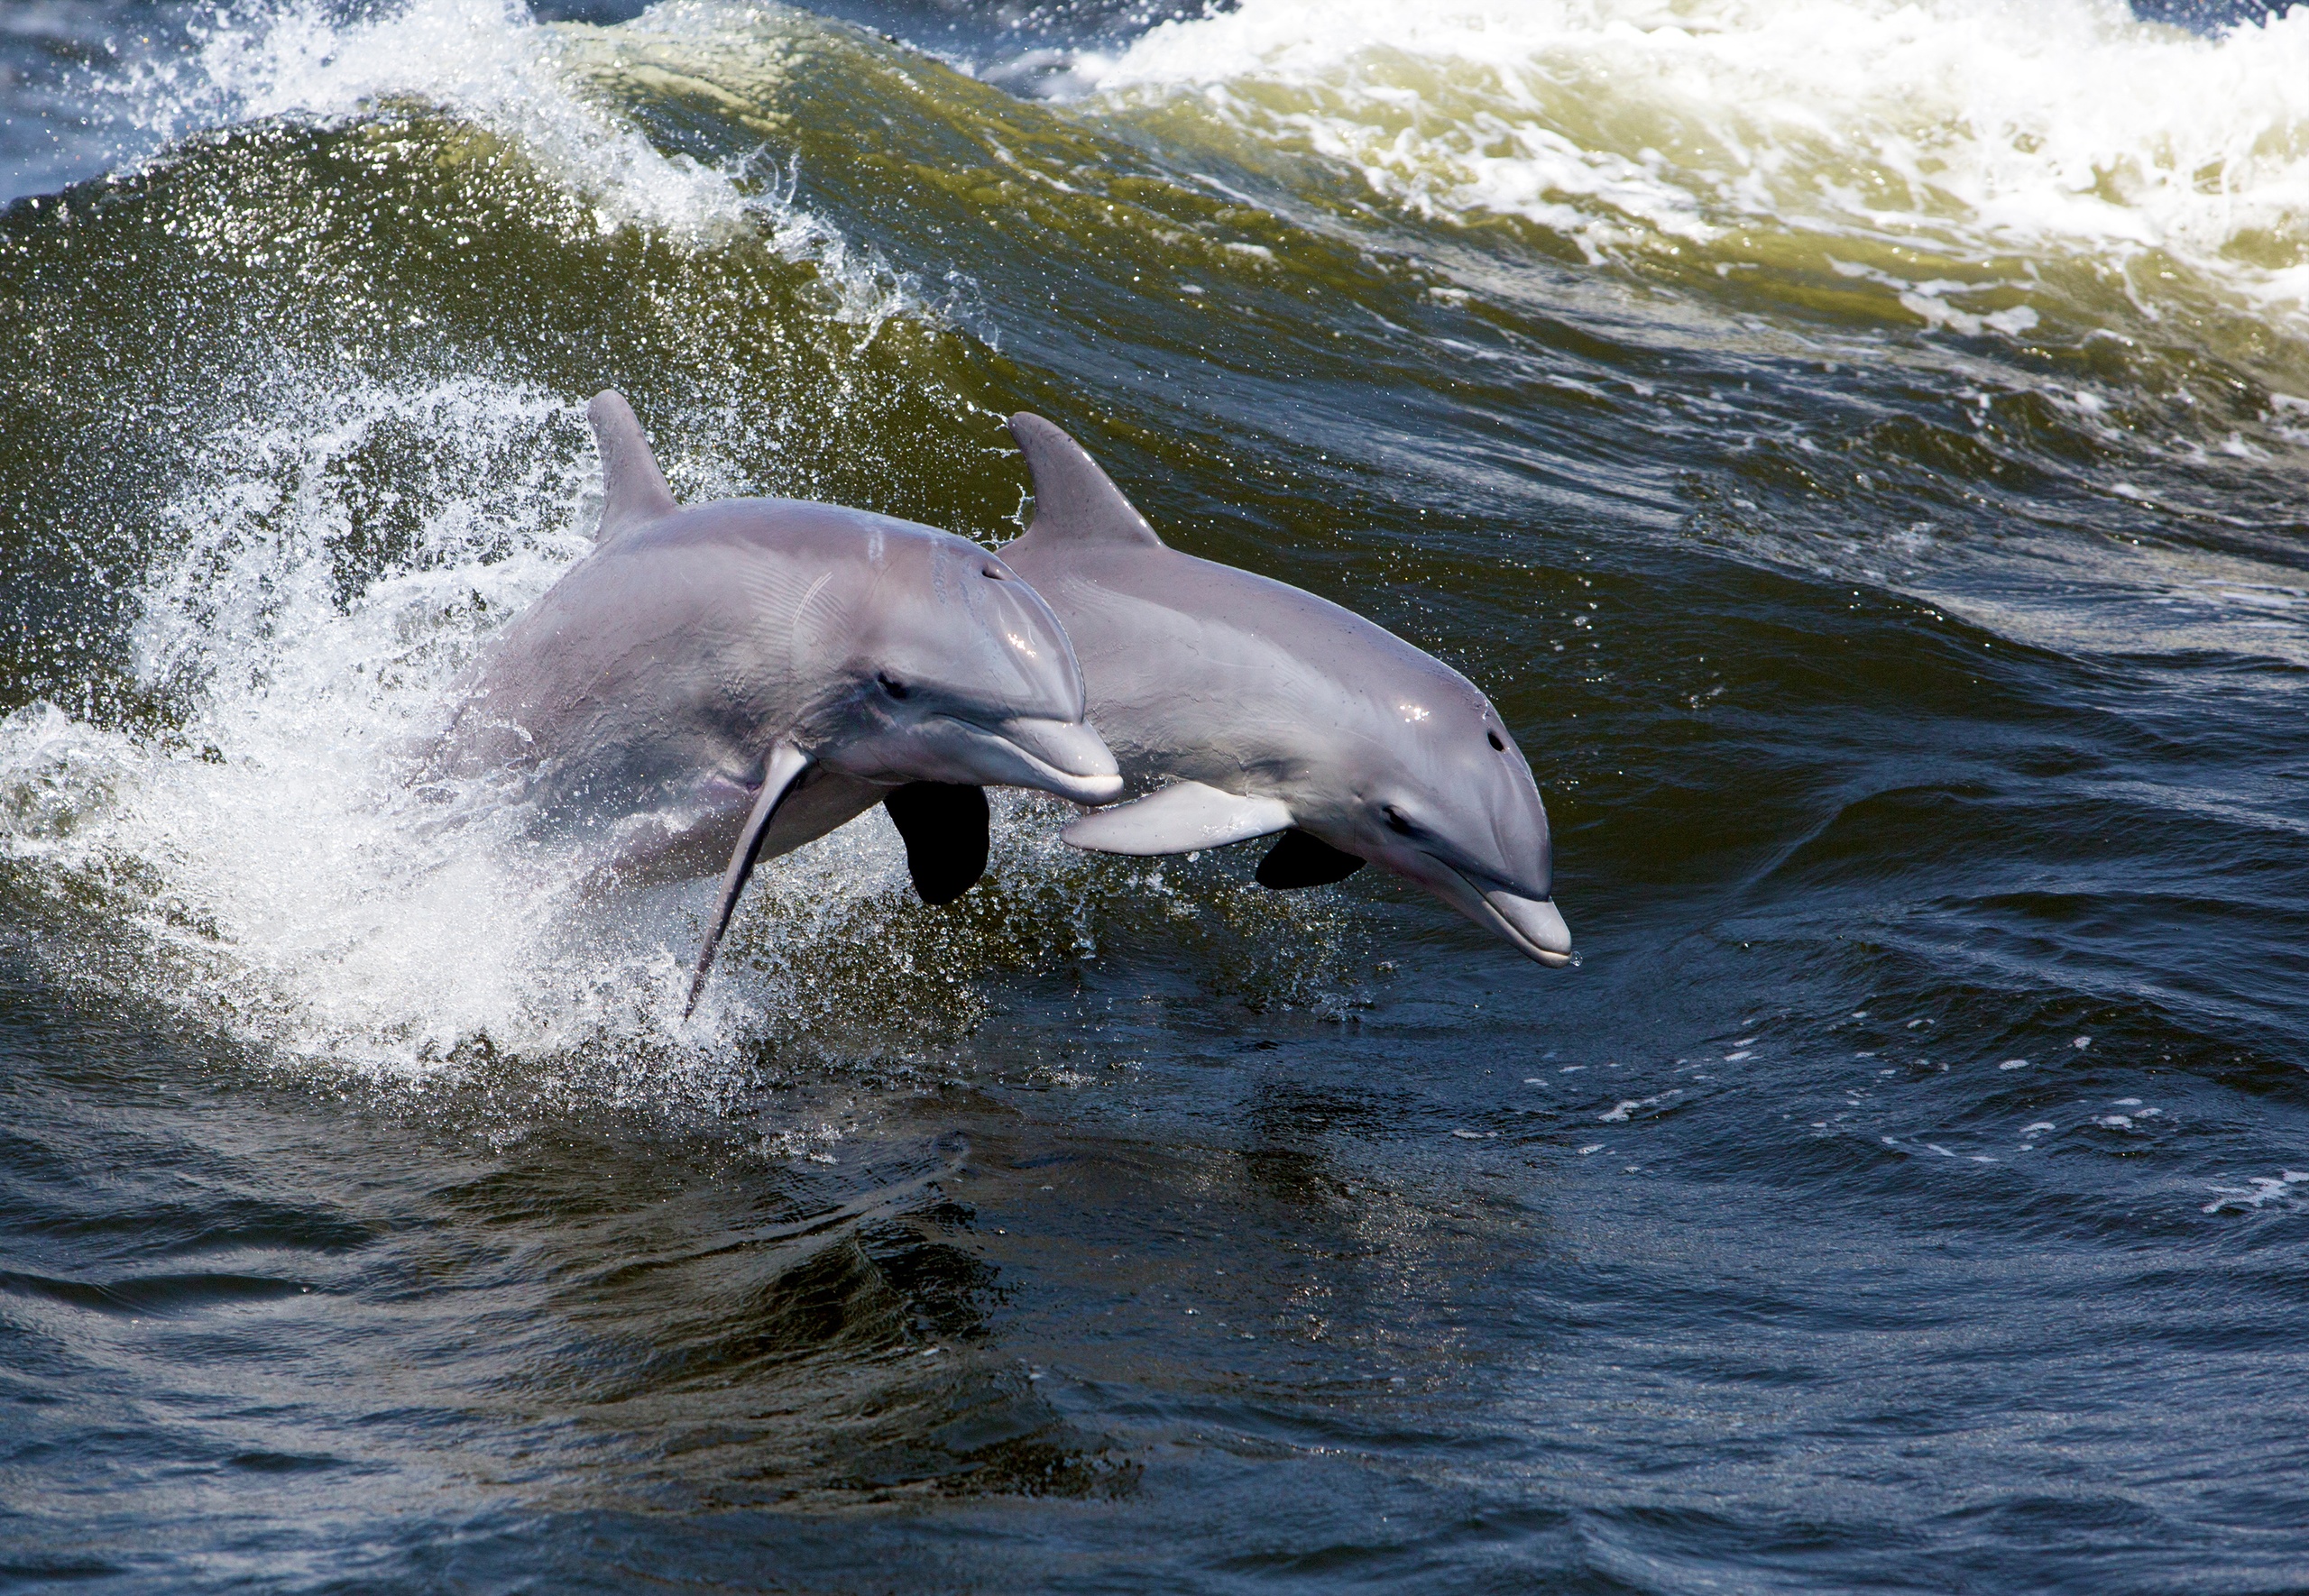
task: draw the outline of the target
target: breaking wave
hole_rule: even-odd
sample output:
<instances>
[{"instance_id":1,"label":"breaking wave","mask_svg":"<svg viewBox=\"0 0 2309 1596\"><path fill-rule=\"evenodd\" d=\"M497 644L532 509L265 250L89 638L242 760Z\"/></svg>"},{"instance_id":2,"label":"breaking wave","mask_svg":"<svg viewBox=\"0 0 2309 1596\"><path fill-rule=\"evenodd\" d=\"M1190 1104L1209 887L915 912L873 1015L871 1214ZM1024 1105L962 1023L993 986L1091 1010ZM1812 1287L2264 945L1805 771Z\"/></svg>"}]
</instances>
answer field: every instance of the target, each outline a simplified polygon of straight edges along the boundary
<instances>
[{"instance_id":1,"label":"breaking wave","mask_svg":"<svg viewBox=\"0 0 2309 1596\"><path fill-rule=\"evenodd\" d=\"M1430 4L1422 0L1248 0L1231 13L1160 25L1089 72L1102 103L1119 111L1207 117L1252 148L1331 162L1405 214L1463 225L1508 218L1568 240L1588 260L1700 251L1720 273L1771 261L1805 239L1812 264L1855 277L1899 269L1909 309L1931 324L2026 332L2034 257L2079 251L2157 299L2158 271L2179 264L2297 317L2309 293L2309 9L2205 38L2136 20L2119 0L2060 0L2019 8L1986 0L1567 0ZM1994 289L2004 304L1963 309L1949 298Z\"/></svg>"}]
</instances>

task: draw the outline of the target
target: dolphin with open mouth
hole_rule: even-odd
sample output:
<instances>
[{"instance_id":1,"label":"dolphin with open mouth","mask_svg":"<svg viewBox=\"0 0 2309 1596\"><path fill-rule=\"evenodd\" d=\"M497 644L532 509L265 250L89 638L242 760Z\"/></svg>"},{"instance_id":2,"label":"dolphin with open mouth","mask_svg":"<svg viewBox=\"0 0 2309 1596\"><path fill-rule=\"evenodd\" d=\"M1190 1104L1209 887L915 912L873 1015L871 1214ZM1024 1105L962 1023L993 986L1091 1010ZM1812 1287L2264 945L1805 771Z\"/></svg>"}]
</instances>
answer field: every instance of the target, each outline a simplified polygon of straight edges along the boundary
<instances>
[{"instance_id":1,"label":"dolphin with open mouth","mask_svg":"<svg viewBox=\"0 0 2309 1596\"><path fill-rule=\"evenodd\" d=\"M1298 588L1170 549L1075 440L1045 419L1022 412L1009 421L1033 478L1035 511L1027 533L1004 546L1003 557L1052 604L1074 646L1088 685L1090 716L1114 748L1135 799L1076 819L1063 837L1083 849L1141 856L1182 853L1279 833L1256 871L1260 883L1279 889L1329 884L1371 862L1411 880L1543 966L1569 962L1571 936L1551 897L1551 848L1547 817L1529 765L1487 698L1458 672L1360 616Z\"/></svg>"},{"instance_id":2,"label":"dolphin with open mouth","mask_svg":"<svg viewBox=\"0 0 2309 1596\"><path fill-rule=\"evenodd\" d=\"M987 784L1035 788L1087 805L1122 794L1116 759L1085 718L1084 681L1067 637L1048 605L999 558L963 538L923 525L830 504L770 498L677 506L628 402L604 391L588 408L603 463L605 504L594 547L514 621L480 663L430 764L434 776L510 780L546 829L610 836L615 872L629 879L680 879L725 859L718 903L697 959L687 1006L694 1008L741 893L759 861L795 849L882 802L904 839L915 886L933 904L955 899L980 877L988 853Z\"/></svg>"}]
</instances>

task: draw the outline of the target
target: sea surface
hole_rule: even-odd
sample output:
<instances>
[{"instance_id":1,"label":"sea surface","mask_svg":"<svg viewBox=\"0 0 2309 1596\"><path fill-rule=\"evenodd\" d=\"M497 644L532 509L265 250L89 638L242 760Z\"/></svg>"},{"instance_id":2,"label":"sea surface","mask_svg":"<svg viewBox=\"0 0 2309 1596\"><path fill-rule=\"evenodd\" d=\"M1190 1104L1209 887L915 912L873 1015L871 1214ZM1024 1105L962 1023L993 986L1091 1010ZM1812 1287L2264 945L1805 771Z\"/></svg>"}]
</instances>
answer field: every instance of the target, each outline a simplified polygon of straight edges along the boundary
<instances>
[{"instance_id":1,"label":"sea surface","mask_svg":"<svg viewBox=\"0 0 2309 1596\"><path fill-rule=\"evenodd\" d=\"M1053 5L431 0L11 0L0 34L0 1589L83 1591L2250 1592L2309 1590L2309 9L2052 0L1099 0ZM681 496L812 495L1003 540L1032 513L1001 417L1029 408L1080 436L1172 543L1336 598L1458 665L1500 704L1546 795L1578 968L1549 972L1375 870L1304 894L1255 886L1256 847L1151 862L1071 852L1051 802L1002 799L989 879L951 909L921 906L879 811L758 876L695 1022L679 1016L711 883L604 899L508 830L444 829L406 782L465 664L586 547L600 495L584 399L629 394Z\"/></svg>"}]
</instances>

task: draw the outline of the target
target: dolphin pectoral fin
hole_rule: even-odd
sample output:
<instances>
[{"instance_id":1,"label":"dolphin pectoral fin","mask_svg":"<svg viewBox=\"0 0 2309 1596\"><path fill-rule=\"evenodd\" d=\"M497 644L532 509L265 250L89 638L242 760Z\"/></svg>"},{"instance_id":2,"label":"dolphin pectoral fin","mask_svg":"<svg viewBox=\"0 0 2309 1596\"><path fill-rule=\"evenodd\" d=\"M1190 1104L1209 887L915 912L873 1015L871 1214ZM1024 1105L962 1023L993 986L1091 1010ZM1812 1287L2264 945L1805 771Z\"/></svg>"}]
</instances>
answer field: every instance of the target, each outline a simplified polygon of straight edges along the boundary
<instances>
[{"instance_id":1,"label":"dolphin pectoral fin","mask_svg":"<svg viewBox=\"0 0 2309 1596\"><path fill-rule=\"evenodd\" d=\"M615 390L604 390L589 402L588 413L603 463L605 502L602 520L594 537L603 543L624 529L659 519L678 509L630 404Z\"/></svg>"},{"instance_id":2,"label":"dolphin pectoral fin","mask_svg":"<svg viewBox=\"0 0 2309 1596\"><path fill-rule=\"evenodd\" d=\"M1066 827L1061 837L1069 844L1087 850L1145 857L1182 853L1214 848L1288 830L1293 824L1290 811L1280 800L1232 793L1193 781L1180 781L1145 797L1085 815Z\"/></svg>"},{"instance_id":3,"label":"dolphin pectoral fin","mask_svg":"<svg viewBox=\"0 0 2309 1596\"><path fill-rule=\"evenodd\" d=\"M1273 890L1290 890L1335 884L1362 868L1366 862L1363 858L1335 848L1310 833L1294 828L1286 831L1263 858L1255 876L1260 885Z\"/></svg>"},{"instance_id":4,"label":"dolphin pectoral fin","mask_svg":"<svg viewBox=\"0 0 2309 1596\"><path fill-rule=\"evenodd\" d=\"M767 761L761 786L725 872L714 916L699 954L692 986L682 1014L685 1021L694 1010L739 898L754 868L772 821L779 807L811 761L792 745L780 744Z\"/></svg>"},{"instance_id":5,"label":"dolphin pectoral fin","mask_svg":"<svg viewBox=\"0 0 2309 1596\"><path fill-rule=\"evenodd\" d=\"M983 788L973 785L915 781L889 792L883 803L905 842L910 876L922 901L940 906L961 896L982 876L988 858L989 841L989 809Z\"/></svg>"},{"instance_id":6,"label":"dolphin pectoral fin","mask_svg":"<svg viewBox=\"0 0 2309 1596\"><path fill-rule=\"evenodd\" d=\"M1085 450L1063 430L1038 416L1022 411L1010 417L1009 428L1025 455L1035 491L1035 513L1027 532L1017 542L1037 549L1063 542L1136 545L1157 549L1164 546L1145 517L1133 506Z\"/></svg>"}]
</instances>

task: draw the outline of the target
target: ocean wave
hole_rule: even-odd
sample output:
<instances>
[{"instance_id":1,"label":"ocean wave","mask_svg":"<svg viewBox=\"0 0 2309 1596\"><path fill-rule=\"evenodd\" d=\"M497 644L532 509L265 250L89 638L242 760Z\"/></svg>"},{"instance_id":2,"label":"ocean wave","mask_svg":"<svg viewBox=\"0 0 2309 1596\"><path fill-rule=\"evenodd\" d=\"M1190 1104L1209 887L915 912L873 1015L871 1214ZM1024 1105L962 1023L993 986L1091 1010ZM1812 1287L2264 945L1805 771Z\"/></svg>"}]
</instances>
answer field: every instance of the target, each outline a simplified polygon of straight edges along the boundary
<instances>
[{"instance_id":1,"label":"ocean wave","mask_svg":"<svg viewBox=\"0 0 2309 1596\"><path fill-rule=\"evenodd\" d=\"M605 882L584 850L540 844L484 781L462 793L412 782L474 657L590 546L600 472L579 404L503 378L367 381L341 372L281 371L250 419L222 423L200 443L198 466L152 511L154 558L137 587L130 664L157 723L123 728L41 700L0 718L0 861L23 923L41 923L51 975L88 990L153 997L270 1056L346 1068L380 1081L428 1082L510 1058L588 1070L587 1089L709 1094L768 1050L837 1060L905 1052L970 1027L984 1014L983 978L1087 954L1116 912L1265 945L1237 961L1254 979L1321 1003L1338 984L1327 910L1236 893L1200 906L1165 886L1161 867L1094 859L1059 843L1060 805L998 793L995 871L957 910L925 913L907 886L902 843L879 815L865 817L761 871L695 1019L682 1016L710 880L636 888Z\"/></svg>"},{"instance_id":2,"label":"ocean wave","mask_svg":"<svg viewBox=\"0 0 2309 1596\"><path fill-rule=\"evenodd\" d=\"M126 975L256 1041L407 1070L437 1063L480 1033L538 1047L600 1028L600 1016L540 1007L538 978L575 884L529 868L484 825L451 836L399 779L464 663L500 617L543 589L585 545L575 524L585 478L575 410L544 396L471 381L329 390L305 407L208 438L203 471L160 509L157 542L173 550L143 579L133 652L139 683L179 706L170 736L77 720L51 703L32 703L0 722L0 851L65 912L97 913L115 934L69 938L79 977L98 982ZM360 456L394 445L423 452L438 468L433 491L409 482L382 519L403 521L387 569L358 573L379 506L361 503ZM450 481L492 482L481 495L441 489Z\"/></svg>"},{"instance_id":3,"label":"ocean wave","mask_svg":"<svg viewBox=\"0 0 2309 1596\"><path fill-rule=\"evenodd\" d=\"M1705 252L1728 268L1763 234L1808 233L1872 252L1907 247L1973 266L1946 285L1905 284L1926 322L1978 332L1986 314L1952 306L1947 294L1977 289L1979 257L2082 249L2117 265L2156 253L2219 277L2261 304L2298 311L2309 296L2309 10L2204 38L2136 21L2118 0L2058 0L2026 8L1968 0L1247 0L1235 12L1159 25L1096 71L1097 103L1119 111L1154 109L1207 116L1249 144L1336 163L1406 214L1458 223L1508 217L1568 237L1593 261L1640 251Z\"/></svg>"},{"instance_id":4,"label":"ocean wave","mask_svg":"<svg viewBox=\"0 0 2309 1596\"><path fill-rule=\"evenodd\" d=\"M221 8L193 29L193 47L186 56L143 63L127 86L140 124L163 141L250 121L279 118L327 123L364 115L393 101L415 101L466 119L520 143L540 169L595 201L605 226L634 223L689 238L709 238L759 218L760 206L722 172L685 157L662 155L639 133L581 97L560 64L557 32L538 23L515 0L426 0L349 20L314 0L281 5L246 4Z\"/></svg>"},{"instance_id":5,"label":"ocean wave","mask_svg":"<svg viewBox=\"0 0 2309 1596\"><path fill-rule=\"evenodd\" d=\"M351 16L317 0L243 0L193 23L187 52L143 60L126 70L119 89L133 123L163 149L217 129L268 119L331 125L413 105L464 120L512 143L547 180L584 201L603 234L630 225L699 248L755 239L786 259L814 267L835 290L844 319L877 324L896 314L935 315L871 250L856 249L833 223L795 202L792 171L779 165L765 138L708 157L662 148L635 120L620 90L662 95L668 86L703 83L683 62L750 60L755 78L774 81L782 55L777 34L798 20L783 7L704 3L668 4L622 27L538 23L520 0L421 0L363 8Z\"/></svg>"}]
</instances>

